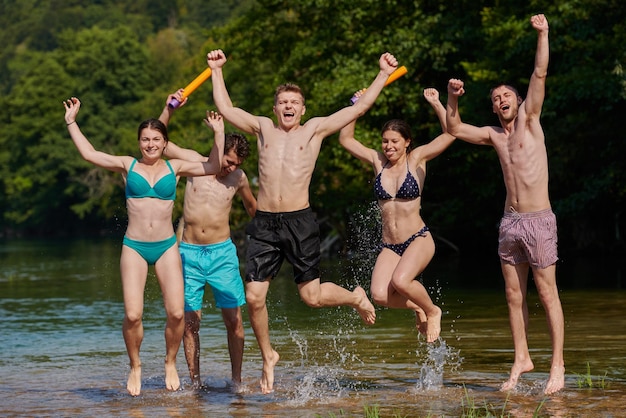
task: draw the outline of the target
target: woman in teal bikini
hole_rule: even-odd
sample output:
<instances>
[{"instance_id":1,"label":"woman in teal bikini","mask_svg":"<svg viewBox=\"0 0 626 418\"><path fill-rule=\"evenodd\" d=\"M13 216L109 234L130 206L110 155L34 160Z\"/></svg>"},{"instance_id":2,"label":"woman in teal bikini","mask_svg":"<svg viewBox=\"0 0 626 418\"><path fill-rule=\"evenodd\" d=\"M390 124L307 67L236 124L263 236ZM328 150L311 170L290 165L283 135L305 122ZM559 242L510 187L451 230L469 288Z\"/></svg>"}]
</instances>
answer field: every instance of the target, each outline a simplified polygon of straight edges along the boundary
<instances>
[{"instance_id":1,"label":"woman in teal bikini","mask_svg":"<svg viewBox=\"0 0 626 418\"><path fill-rule=\"evenodd\" d=\"M426 162L440 154L456 139L445 132L445 109L439 100L439 93L434 89L425 89L424 96L436 112L444 132L429 143L410 150L412 138L408 124L400 120L391 120L384 125L382 131L382 152L366 147L354 138L355 121L342 129L339 137L341 145L357 158L372 165L376 174L374 189L381 211L382 223L382 244L372 273L371 284L371 295L375 303L386 307L410 309L415 311L418 330L426 336L427 342L434 342L440 335L441 309L433 303L426 289L416 278L426 267L434 255L435 247L433 239L420 215L421 196L419 191L423 188L426 171Z\"/></svg>"},{"instance_id":2,"label":"woman in teal bikini","mask_svg":"<svg viewBox=\"0 0 626 418\"><path fill-rule=\"evenodd\" d=\"M223 136L214 138L220 157L210 162L192 162L174 159L167 161L161 157L168 142L167 128L157 119L146 120L139 126L138 139L141 156L138 160L129 156L116 156L97 151L82 133L76 122L81 103L76 97L64 101L66 125L73 141L83 159L95 165L121 174L125 181L126 202L128 217L128 224L122 246L120 265L125 314L123 324L123 334L130 362L130 371L127 383L127 391L135 397L141 392L141 363L139 353L143 335L142 315L143 311L143 296L149 267L152 263L162 292L167 320L165 330L166 349L165 366L165 382L168 390L179 390L180 383L175 364L184 329L184 290L181 261L172 222L172 214L176 193L176 186L179 176L200 176L219 173L223 150ZM222 118L217 113L207 112L206 124L211 126Z\"/></svg>"}]
</instances>

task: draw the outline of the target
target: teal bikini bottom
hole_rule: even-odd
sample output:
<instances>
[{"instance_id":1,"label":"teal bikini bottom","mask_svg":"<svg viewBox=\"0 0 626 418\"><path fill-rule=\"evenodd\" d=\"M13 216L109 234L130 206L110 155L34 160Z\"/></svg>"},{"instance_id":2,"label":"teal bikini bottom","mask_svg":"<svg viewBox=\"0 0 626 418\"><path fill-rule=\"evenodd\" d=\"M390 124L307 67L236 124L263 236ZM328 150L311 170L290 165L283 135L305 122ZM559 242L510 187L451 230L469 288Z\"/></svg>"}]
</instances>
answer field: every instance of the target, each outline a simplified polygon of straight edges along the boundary
<instances>
[{"instance_id":1,"label":"teal bikini bottom","mask_svg":"<svg viewBox=\"0 0 626 418\"><path fill-rule=\"evenodd\" d=\"M169 238L161 241L149 242L133 240L124 236L122 244L134 250L145 259L148 264L155 264L162 255L171 247L176 244L176 236L173 235Z\"/></svg>"}]
</instances>

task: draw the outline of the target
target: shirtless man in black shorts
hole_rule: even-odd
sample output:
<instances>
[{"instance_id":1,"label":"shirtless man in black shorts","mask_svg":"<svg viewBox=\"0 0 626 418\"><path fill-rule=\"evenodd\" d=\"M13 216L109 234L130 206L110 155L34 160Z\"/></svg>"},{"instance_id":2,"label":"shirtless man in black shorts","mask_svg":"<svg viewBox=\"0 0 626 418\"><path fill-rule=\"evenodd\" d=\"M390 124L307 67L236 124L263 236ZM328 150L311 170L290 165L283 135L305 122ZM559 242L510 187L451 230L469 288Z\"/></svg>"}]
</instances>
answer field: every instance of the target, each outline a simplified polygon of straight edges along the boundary
<instances>
[{"instance_id":1,"label":"shirtless man in black shorts","mask_svg":"<svg viewBox=\"0 0 626 418\"><path fill-rule=\"evenodd\" d=\"M247 254L246 275L246 298L252 327L262 354L263 366L260 384L262 393L273 392L274 370L280 355L271 347L266 299L270 280L276 276L285 257L293 265L295 278L301 299L310 307L350 306L356 309L366 324L374 324L376 315L374 307L361 286L350 291L330 282L321 283L318 265L320 261L320 243L319 228L309 203L309 186L323 140L364 114L373 104L389 76L399 65L393 55L386 53L379 58L380 71L374 81L355 105L344 108L327 117L315 117L301 125L301 119L306 110L304 97L300 88L293 84L285 84L278 87L275 94L273 111L277 118L276 124L268 117L256 116L233 106L224 82L222 68L227 60L222 50L208 52L207 61L212 70L213 94L215 104L224 118L238 129L257 137L259 157L259 190L256 216L248 231L251 237Z\"/></svg>"}]
</instances>

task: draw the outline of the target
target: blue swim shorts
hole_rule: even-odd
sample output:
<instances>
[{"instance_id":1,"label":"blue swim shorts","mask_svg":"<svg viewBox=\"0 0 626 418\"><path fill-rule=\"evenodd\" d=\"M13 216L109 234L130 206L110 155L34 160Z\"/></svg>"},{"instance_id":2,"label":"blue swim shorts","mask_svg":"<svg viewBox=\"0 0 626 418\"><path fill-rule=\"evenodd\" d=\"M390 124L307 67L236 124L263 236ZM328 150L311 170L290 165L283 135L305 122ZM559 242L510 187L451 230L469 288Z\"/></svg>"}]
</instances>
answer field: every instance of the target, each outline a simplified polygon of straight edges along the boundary
<instances>
[{"instance_id":1,"label":"blue swim shorts","mask_svg":"<svg viewBox=\"0 0 626 418\"><path fill-rule=\"evenodd\" d=\"M181 242L179 246L182 261L185 290L185 311L196 311L202 308L204 293L206 283L210 286L218 308L235 308L245 304L245 293L239 267L239 262L236 247L230 238L220 243L205 245L198 245Z\"/></svg>"}]
</instances>

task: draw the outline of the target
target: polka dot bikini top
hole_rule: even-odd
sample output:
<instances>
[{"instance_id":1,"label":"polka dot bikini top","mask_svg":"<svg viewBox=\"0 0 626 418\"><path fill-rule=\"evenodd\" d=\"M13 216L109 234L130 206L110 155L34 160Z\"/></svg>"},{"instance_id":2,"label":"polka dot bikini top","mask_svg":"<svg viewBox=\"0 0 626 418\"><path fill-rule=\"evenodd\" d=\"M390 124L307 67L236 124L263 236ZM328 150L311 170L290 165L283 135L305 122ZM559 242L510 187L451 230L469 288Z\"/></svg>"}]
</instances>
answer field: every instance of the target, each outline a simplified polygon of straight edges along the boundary
<instances>
[{"instance_id":1,"label":"polka dot bikini top","mask_svg":"<svg viewBox=\"0 0 626 418\"><path fill-rule=\"evenodd\" d=\"M420 197L420 193L419 186L416 180L409 170L408 161L407 159L407 174L404 181L396 194L395 198L402 199L415 199ZM394 198L383 187L381 181L382 172L387 165L387 163L376 177L374 187L374 192L378 200L389 200Z\"/></svg>"}]
</instances>

